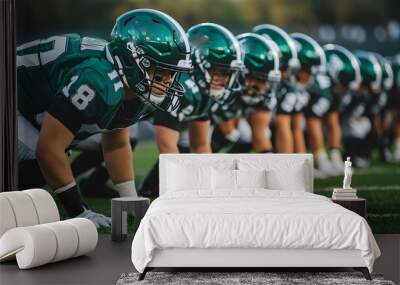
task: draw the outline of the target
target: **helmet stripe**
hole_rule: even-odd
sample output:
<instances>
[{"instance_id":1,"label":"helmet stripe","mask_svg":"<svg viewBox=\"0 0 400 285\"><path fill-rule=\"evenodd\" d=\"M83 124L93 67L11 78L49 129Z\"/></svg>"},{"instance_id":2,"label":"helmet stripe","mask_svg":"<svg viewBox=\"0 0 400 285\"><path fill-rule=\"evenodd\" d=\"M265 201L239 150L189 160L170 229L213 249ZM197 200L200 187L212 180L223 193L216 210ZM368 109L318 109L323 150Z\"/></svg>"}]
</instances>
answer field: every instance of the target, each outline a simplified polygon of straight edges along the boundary
<instances>
[{"instance_id":1,"label":"helmet stripe","mask_svg":"<svg viewBox=\"0 0 400 285\"><path fill-rule=\"evenodd\" d=\"M239 40L247 36L254 37L262 41L267 47L271 49L274 60L274 70L279 71L279 48L275 42L260 35L253 33L244 33L237 36L238 41Z\"/></svg>"},{"instance_id":2,"label":"helmet stripe","mask_svg":"<svg viewBox=\"0 0 400 285\"><path fill-rule=\"evenodd\" d=\"M350 61L354 69L355 73L355 79L349 83L353 86L354 90L358 88L362 81L360 65L356 57L349 51L345 48L339 45L333 44L327 44L323 46L325 50L335 49L338 50L344 54Z\"/></svg>"},{"instance_id":3,"label":"helmet stripe","mask_svg":"<svg viewBox=\"0 0 400 285\"><path fill-rule=\"evenodd\" d=\"M358 55L366 57L371 63L376 74L376 79L372 82L371 83L371 87L375 89L379 89L381 87L382 77L382 69L379 63L376 58L372 55L372 53L364 51L356 51Z\"/></svg>"},{"instance_id":4,"label":"helmet stripe","mask_svg":"<svg viewBox=\"0 0 400 285\"><path fill-rule=\"evenodd\" d=\"M190 45L186 34L184 30L180 24L173 18L167 14L164 13L160 11L152 9L137 9L134 11L143 12L151 12L165 17L172 22L179 32L181 37L182 38L185 45L186 53L186 60L190 60Z\"/></svg>"},{"instance_id":5,"label":"helmet stripe","mask_svg":"<svg viewBox=\"0 0 400 285\"><path fill-rule=\"evenodd\" d=\"M292 37L296 37L304 39L304 40L309 42L320 56L321 60L320 66L323 68L327 67L326 66L326 57L324 52L321 46L312 38L304 34L300 33L293 33L289 35Z\"/></svg>"},{"instance_id":6,"label":"helmet stripe","mask_svg":"<svg viewBox=\"0 0 400 285\"><path fill-rule=\"evenodd\" d=\"M290 37L284 30L276 26L269 24L262 24L253 28L253 31L256 32L259 30L264 29L264 28L273 30L280 34L287 42L291 51L292 55L292 59L293 58L297 59L297 49L296 49L294 41Z\"/></svg>"},{"instance_id":7,"label":"helmet stripe","mask_svg":"<svg viewBox=\"0 0 400 285\"><path fill-rule=\"evenodd\" d=\"M370 53L368 55L371 60L373 63L374 69L377 75L377 77L373 84L377 87L380 88L381 86L383 74L382 68L377 59Z\"/></svg>"},{"instance_id":8,"label":"helmet stripe","mask_svg":"<svg viewBox=\"0 0 400 285\"><path fill-rule=\"evenodd\" d=\"M236 60L241 61L241 51L240 46L238 41L232 33L226 28L225 27L218 24L212 23L206 22L208 23L202 23L198 25L197 25L194 27L209 26L214 27L221 30L225 33L226 33L230 40L231 40L236 52Z\"/></svg>"}]
</instances>

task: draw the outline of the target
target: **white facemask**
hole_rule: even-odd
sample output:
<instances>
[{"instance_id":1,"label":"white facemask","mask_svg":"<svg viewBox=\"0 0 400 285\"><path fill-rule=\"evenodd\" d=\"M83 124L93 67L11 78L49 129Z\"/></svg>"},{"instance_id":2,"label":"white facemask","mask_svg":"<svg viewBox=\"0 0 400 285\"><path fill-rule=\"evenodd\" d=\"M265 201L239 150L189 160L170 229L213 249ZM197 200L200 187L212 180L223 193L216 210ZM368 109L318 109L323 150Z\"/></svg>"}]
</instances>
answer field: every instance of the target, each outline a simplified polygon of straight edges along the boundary
<instances>
[{"instance_id":1,"label":"white facemask","mask_svg":"<svg viewBox=\"0 0 400 285\"><path fill-rule=\"evenodd\" d=\"M159 105L163 102L166 97L165 93L164 95L158 95L150 94L149 99L151 102L157 105Z\"/></svg>"},{"instance_id":2,"label":"white facemask","mask_svg":"<svg viewBox=\"0 0 400 285\"><path fill-rule=\"evenodd\" d=\"M218 100L222 99L223 96L225 91L225 88L217 89L210 88L209 95L211 97L216 100Z\"/></svg>"},{"instance_id":3,"label":"white facemask","mask_svg":"<svg viewBox=\"0 0 400 285\"><path fill-rule=\"evenodd\" d=\"M242 95L241 98L245 104L246 103L248 105L253 105L257 104L262 101L263 97L261 96L254 96Z\"/></svg>"}]
</instances>

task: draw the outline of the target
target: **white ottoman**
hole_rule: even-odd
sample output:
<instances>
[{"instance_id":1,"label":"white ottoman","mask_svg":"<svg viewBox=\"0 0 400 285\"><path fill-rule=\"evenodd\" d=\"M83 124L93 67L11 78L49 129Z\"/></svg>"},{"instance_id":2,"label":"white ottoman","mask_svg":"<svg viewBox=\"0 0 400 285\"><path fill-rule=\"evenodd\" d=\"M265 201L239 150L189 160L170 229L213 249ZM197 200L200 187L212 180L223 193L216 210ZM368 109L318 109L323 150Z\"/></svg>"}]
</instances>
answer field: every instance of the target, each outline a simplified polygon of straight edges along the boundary
<instances>
[{"instance_id":1,"label":"white ottoman","mask_svg":"<svg viewBox=\"0 0 400 285\"><path fill-rule=\"evenodd\" d=\"M0 192L0 262L16 259L20 269L26 269L86 254L94 250L97 244L98 239L98 235L96 227L90 220L81 218L76 218L63 221L59 221L60 217L54 200L48 192L42 189L31 189L31 190L7 192Z\"/></svg>"}]
</instances>

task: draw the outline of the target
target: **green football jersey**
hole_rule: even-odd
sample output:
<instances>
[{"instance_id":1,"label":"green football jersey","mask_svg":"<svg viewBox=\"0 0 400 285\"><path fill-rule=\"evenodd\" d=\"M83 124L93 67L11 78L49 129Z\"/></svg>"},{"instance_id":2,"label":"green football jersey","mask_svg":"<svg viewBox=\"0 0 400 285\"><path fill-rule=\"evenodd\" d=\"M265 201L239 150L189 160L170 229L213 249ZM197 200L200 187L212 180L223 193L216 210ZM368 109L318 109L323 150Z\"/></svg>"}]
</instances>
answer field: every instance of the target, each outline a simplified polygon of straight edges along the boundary
<instances>
[{"instance_id":1,"label":"green football jersey","mask_svg":"<svg viewBox=\"0 0 400 285\"><path fill-rule=\"evenodd\" d=\"M251 103L245 102L242 96L243 89L237 89L232 95L233 99L227 103L220 104L217 102L212 105L210 115L214 124L218 124L222 122L237 118L243 116L247 116L254 112L261 111L271 111L275 108L276 104L276 97L275 93L269 93L263 96L259 97L257 101L255 100Z\"/></svg>"},{"instance_id":2,"label":"green football jersey","mask_svg":"<svg viewBox=\"0 0 400 285\"><path fill-rule=\"evenodd\" d=\"M211 106L214 101L211 97L202 95L200 89L195 82L192 77L188 74L182 74L179 81L185 89L184 96L180 100L180 107L170 113L172 116L177 117L180 122L183 122L197 120L208 119L208 113Z\"/></svg>"},{"instance_id":3,"label":"green football jersey","mask_svg":"<svg viewBox=\"0 0 400 285\"><path fill-rule=\"evenodd\" d=\"M321 118L330 110L333 103L333 99L334 99L332 91L332 87L331 82L329 77L323 74L316 75L313 83L308 89L310 96L310 100L306 108L305 113L307 117L314 117Z\"/></svg>"},{"instance_id":4,"label":"green football jersey","mask_svg":"<svg viewBox=\"0 0 400 285\"><path fill-rule=\"evenodd\" d=\"M286 115L293 114L295 111L296 104L299 98L298 91L293 85L285 81L281 81L277 89L276 94L277 103L276 112L278 114L284 114Z\"/></svg>"},{"instance_id":5,"label":"green football jersey","mask_svg":"<svg viewBox=\"0 0 400 285\"><path fill-rule=\"evenodd\" d=\"M239 99L239 94L236 94L234 99L229 103L231 104L221 104L217 102L216 102L211 106L210 113L210 118L212 119L212 123L215 124L219 124L226 121L240 117L243 113L243 105L241 101Z\"/></svg>"},{"instance_id":6,"label":"green football jersey","mask_svg":"<svg viewBox=\"0 0 400 285\"><path fill-rule=\"evenodd\" d=\"M181 123L192 121L209 120L209 111L212 105L215 101L209 96L202 95L200 89L189 74L182 74L178 82L184 87L185 91L183 97L175 97L174 100L179 100L178 107L173 110L170 109L166 111L156 110L154 117L154 125L161 125L179 131L181 128ZM176 104L176 102L172 102L172 106Z\"/></svg>"},{"instance_id":7,"label":"green football jersey","mask_svg":"<svg viewBox=\"0 0 400 285\"><path fill-rule=\"evenodd\" d=\"M349 91L343 96L340 107L341 114L341 118L343 118L345 122L346 121L351 117L359 118L360 117L364 116L369 115L369 106L371 106L371 96L366 96L359 93L353 91Z\"/></svg>"},{"instance_id":8,"label":"green football jersey","mask_svg":"<svg viewBox=\"0 0 400 285\"><path fill-rule=\"evenodd\" d=\"M124 86L119 75L111 62L107 59L105 50L107 42L103 40L89 37L82 37L76 34L68 34L35 41L24 44L17 48L18 111L40 129L41 122L44 112L48 112L74 133L75 137L73 145L93 134L113 129L127 127L135 123L143 116L154 110L150 104L145 103L139 98L127 101L125 97Z\"/></svg>"}]
</instances>

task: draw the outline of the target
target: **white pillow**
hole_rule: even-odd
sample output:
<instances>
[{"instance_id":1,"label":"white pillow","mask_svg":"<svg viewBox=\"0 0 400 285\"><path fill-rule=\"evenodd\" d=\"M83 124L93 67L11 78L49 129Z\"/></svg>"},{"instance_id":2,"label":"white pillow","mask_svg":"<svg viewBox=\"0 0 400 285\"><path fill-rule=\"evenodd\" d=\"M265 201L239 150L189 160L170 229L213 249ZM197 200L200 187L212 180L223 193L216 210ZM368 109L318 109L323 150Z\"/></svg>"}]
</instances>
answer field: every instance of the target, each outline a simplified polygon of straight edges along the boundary
<instances>
[{"instance_id":1,"label":"white pillow","mask_svg":"<svg viewBox=\"0 0 400 285\"><path fill-rule=\"evenodd\" d=\"M235 190L237 189L236 170L228 169L221 169L212 167L212 188L215 190Z\"/></svg>"},{"instance_id":2,"label":"white pillow","mask_svg":"<svg viewBox=\"0 0 400 285\"><path fill-rule=\"evenodd\" d=\"M279 190L300 191L306 191L309 184L307 172L308 171L307 167L306 160L302 160L280 159L277 158L276 160L270 160L254 159L250 160L240 159L238 161L238 169L243 170L260 171L261 168L266 170L267 189Z\"/></svg>"},{"instance_id":3,"label":"white pillow","mask_svg":"<svg viewBox=\"0 0 400 285\"><path fill-rule=\"evenodd\" d=\"M268 187L267 182L267 172L264 168L263 170L256 171L258 170L236 170L237 184L238 189L242 188L266 188Z\"/></svg>"},{"instance_id":4,"label":"white pillow","mask_svg":"<svg viewBox=\"0 0 400 285\"><path fill-rule=\"evenodd\" d=\"M168 160L167 165L172 164L176 164L183 165L186 167L193 167L191 166L200 167L206 167L206 166L215 168L220 169L237 169L236 164L236 159L232 159L209 156L206 154L189 154L181 155L177 154L173 160ZM187 158L191 156L194 158Z\"/></svg>"},{"instance_id":5,"label":"white pillow","mask_svg":"<svg viewBox=\"0 0 400 285\"><path fill-rule=\"evenodd\" d=\"M266 173L267 175L267 188L273 190L301 191L306 192L305 184L307 185L306 177L304 168L297 167L293 169L289 175L283 171L275 169L268 170Z\"/></svg>"},{"instance_id":6,"label":"white pillow","mask_svg":"<svg viewBox=\"0 0 400 285\"><path fill-rule=\"evenodd\" d=\"M212 189L211 171L211 167L205 167L172 163L168 163L168 173L167 184L168 190L173 191L181 191L197 189Z\"/></svg>"}]
</instances>

